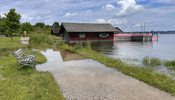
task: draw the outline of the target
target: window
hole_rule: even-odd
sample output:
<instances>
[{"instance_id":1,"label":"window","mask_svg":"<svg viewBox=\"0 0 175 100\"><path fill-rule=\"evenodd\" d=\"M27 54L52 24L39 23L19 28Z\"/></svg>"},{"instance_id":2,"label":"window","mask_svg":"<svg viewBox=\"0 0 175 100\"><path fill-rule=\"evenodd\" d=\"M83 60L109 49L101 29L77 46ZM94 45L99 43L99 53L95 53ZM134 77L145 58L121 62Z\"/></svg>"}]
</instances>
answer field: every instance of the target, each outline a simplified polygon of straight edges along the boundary
<instances>
[{"instance_id":1,"label":"window","mask_svg":"<svg viewBox=\"0 0 175 100\"><path fill-rule=\"evenodd\" d=\"M85 38L85 34L79 34L79 38Z\"/></svg>"},{"instance_id":2,"label":"window","mask_svg":"<svg viewBox=\"0 0 175 100\"><path fill-rule=\"evenodd\" d=\"M109 37L109 34L105 33L101 33L100 35L99 33L99 37Z\"/></svg>"}]
</instances>

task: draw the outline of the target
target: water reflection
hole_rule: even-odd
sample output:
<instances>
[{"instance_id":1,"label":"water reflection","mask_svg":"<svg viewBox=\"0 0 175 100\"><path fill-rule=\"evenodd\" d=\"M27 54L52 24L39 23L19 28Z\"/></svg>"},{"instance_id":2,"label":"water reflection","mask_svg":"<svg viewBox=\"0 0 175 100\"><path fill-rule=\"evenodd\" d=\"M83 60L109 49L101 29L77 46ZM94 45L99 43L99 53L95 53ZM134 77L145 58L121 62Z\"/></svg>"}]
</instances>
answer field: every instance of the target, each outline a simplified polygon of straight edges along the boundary
<instances>
[{"instance_id":1,"label":"water reflection","mask_svg":"<svg viewBox=\"0 0 175 100\"><path fill-rule=\"evenodd\" d=\"M65 50L64 52L63 50L61 51L60 52L63 62L75 60L81 60L88 59L86 57L82 56L70 51Z\"/></svg>"},{"instance_id":2,"label":"water reflection","mask_svg":"<svg viewBox=\"0 0 175 100\"><path fill-rule=\"evenodd\" d=\"M141 61L145 56L154 57L164 60L164 59L169 60L174 60L175 58L175 51L174 53L175 45L175 34L171 34L167 35L168 34L164 34L159 36L159 41L145 42L140 42L122 41L116 41L109 43L102 42L96 43L92 43L92 49L96 51L107 55L108 56L116 58L125 59L137 60Z\"/></svg>"},{"instance_id":3,"label":"water reflection","mask_svg":"<svg viewBox=\"0 0 175 100\"><path fill-rule=\"evenodd\" d=\"M150 48L153 48L152 43L153 42L129 42L113 41L115 42L108 43L100 42L102 43L94 44L92 42L92 49L96 51L107 55L108 56L115 58L126 59L140 60L146 55L148 54L146 53L149 53Z\"/></svg>"}]
</instances>

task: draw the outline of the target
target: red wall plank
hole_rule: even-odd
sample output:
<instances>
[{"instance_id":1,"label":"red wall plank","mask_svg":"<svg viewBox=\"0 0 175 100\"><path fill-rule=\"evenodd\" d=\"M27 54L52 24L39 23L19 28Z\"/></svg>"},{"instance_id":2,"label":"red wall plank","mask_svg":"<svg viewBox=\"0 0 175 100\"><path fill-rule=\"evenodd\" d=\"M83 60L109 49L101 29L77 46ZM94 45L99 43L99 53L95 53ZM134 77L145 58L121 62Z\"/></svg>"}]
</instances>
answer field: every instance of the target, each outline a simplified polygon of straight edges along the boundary
<instances>
[{"instance_id":1,"label":"red wall plank","mask_svg":"<svg viewBox=\"0 0 175 100\"><path fill-rule=\"evenodd\" d=\"M99 37L99 34L102 34L100 33L70 33L70 41L80 41L93 40L114 40L114 33L113 32L111 33L106 33L109 34L109 37ZM85 38L79 38L79 34L85 34Z\"/></svg>"}]
</instances>

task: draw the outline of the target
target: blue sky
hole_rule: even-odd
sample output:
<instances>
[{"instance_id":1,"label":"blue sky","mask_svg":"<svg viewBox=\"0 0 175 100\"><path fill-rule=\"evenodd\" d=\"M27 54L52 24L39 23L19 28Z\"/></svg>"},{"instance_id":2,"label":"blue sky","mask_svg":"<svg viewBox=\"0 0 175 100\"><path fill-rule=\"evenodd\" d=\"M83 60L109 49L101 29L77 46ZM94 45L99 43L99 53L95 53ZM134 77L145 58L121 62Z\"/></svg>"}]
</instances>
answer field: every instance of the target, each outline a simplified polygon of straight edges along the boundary
<instances>
[{"instance_id":1,"label":"blue sky","mask_svg":"<svg viewBox=\"0 0 175 100\"><path fill-rule=\"evenodd\" d=\"M156 31L160 31L175 30L175 0L0 0L0 15L2 16L10 10L8 9L15 8L16 12L22 15L21 21L22 23L26 22L30 22L33 25L38 22L43 22L46 24L52 25L55 22L60 22L58 23L65 22L88 23L111 23L113 26L121 28L124 31L143 31L142 25L143 26L144 22L146 26L145 30L148 31L154 30Z\"/></svg>"}]
</instances>

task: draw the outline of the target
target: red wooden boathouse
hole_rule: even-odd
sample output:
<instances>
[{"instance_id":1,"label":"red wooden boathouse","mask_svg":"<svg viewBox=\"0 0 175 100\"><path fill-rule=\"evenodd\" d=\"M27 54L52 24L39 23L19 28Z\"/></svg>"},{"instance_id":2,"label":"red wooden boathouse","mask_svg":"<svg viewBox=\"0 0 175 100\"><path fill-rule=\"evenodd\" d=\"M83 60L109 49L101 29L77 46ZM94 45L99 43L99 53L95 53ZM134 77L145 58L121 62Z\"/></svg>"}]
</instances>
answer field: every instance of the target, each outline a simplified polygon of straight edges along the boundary
<instances>
[{"instance_id":1,"label":"red wooden boathouse","mask_svg":"<svg viewBox=\"0 0 175 100\"><path fill-rule=\"evenodd\" d=\"M61 24L61 26L59 34L61 34L61 36L66 43L75 43L79 41L84 42L88 40L92 42L103 41L114 41L114 32L119 32L118 30L114 28L111 24L103 24L99 23L101 24L93 23L65 23L65 22Z\"/></svg>"}]
</instances>

